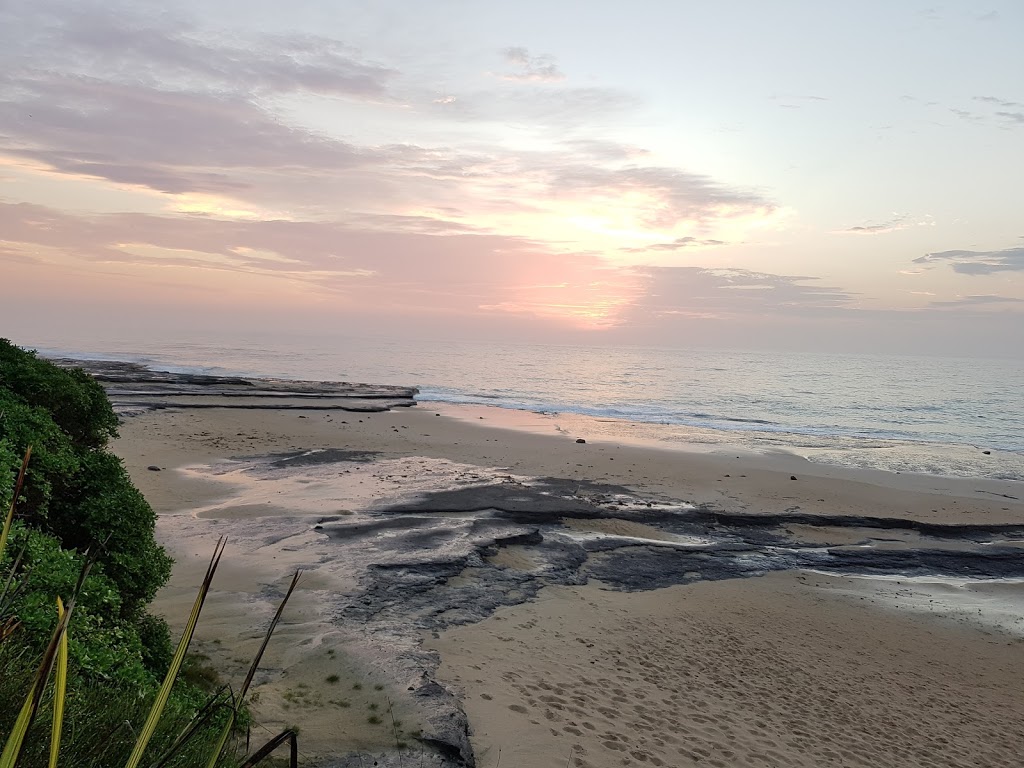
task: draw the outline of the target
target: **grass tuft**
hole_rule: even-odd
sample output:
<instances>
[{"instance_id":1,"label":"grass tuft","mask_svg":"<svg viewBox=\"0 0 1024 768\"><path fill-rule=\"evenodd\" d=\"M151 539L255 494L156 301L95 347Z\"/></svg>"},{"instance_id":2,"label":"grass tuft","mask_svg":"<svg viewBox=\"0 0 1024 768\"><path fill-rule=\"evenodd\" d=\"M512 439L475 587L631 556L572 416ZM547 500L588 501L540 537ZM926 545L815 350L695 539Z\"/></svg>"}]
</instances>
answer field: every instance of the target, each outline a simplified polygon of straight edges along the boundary
<instances>
[{"instance_id":1,"label":"grass tuft","mask_svg":"<svg viewBox=\"0 0 1024 768\"><path fill-rule=\"evenodd\" d=\"M230 715L222 733L217 749L212 753L207 768L214 768L220 759L230 735L236 724L239 713L243 706L244 701L271 637L279 622L285 607L299 582L301 575L301 571L296 571L286 592L265 634L261 645L253 659L247 675L238 693L232 700L232 706ZM290 738L294 744L296 730L289 729L281 734L281 738Z\"/></svg>"},{"instance_id":2,"label":"grass tuft","mask_svg":"<svg viewBox=\"0 0 1024 768\"><path fill-rule=\"evenodd\" d=\"M149 715L138 738L126 768L137 768L155 731L183 662L196 627L204 603L226 544L222 537L217 544L206 574L202 583L171 664L160 688Z\"/></svg>"}]
</instances>

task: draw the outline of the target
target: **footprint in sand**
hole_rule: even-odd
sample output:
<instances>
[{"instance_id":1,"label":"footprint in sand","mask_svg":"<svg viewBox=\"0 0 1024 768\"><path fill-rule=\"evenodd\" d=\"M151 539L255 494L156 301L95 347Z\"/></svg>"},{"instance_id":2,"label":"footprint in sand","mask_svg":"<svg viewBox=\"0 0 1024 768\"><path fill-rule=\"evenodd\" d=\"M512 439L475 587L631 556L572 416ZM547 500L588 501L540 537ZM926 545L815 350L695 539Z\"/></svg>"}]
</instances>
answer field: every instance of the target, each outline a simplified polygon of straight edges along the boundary
<instances>
[{"instance_id":1,"label":"footprint in sand","mask_svg":"<svg viewBox=\"0 0 1024 768\"><path fill-rule=\"evenodd\" d=\"M525 707L521 705L515 704L508 707L511 711L523 714L527 714L529 710Z\"/></svg>"}]
</instances>

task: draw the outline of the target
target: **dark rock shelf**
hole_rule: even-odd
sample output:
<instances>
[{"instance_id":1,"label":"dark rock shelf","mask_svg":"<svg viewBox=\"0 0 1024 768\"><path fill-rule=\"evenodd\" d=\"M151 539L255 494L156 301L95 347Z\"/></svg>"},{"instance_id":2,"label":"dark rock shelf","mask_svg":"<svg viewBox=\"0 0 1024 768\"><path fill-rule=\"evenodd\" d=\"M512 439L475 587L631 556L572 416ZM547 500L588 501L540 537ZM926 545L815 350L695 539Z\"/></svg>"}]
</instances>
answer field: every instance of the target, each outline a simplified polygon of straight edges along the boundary
<instances>
[{"instance_id":1,"label":"dark rock shelf","mask_svg":"<svg viewBox=\"0 0 1024 768\"><path fill-rule=\"evenodd\" d=\"M413 405L418 389L411 387L335 382L323 382L265 378L252 378L158 371L137 363L118 361L87 361L59 358L52 362L65 367L80 367L102 384L118 415L128 417L155 410L216 408L314 410L341 410L357 412L380 412Z\"/></svg>"}]
</instances>

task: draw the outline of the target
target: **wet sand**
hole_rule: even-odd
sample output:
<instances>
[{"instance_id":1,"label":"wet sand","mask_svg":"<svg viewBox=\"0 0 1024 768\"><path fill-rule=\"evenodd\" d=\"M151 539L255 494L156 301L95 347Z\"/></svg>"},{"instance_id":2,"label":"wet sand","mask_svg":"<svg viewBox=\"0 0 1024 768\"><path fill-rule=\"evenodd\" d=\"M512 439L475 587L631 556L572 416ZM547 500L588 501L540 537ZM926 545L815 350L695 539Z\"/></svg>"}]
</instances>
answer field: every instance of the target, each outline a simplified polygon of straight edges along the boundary
<instances>
[{"instance_id":1,"label":"wet sand","mask_svg":"<svg viewBox=\"0 0 1024 768\"><path fill-rule=\"evenodd\" d=\"M171 582L156 602L175 627L182 623L213 542L221 532L233 537L197 636L197 647L230 677L240 676L289 574L298 567L308 571L255 685L257 720L268 736L287 725L301 724L303 751L312 758L408 743L415 750L417 732L432 714L406 695L422 673L405 660L425 651L415 642L399 665L380 658L380 648L336 613L334 598L359 587L310 520L321 514L342 519L384 499L397 500L438 483L471 482L476 471L623 485L645 495L753 515L790 513L906 519L943 524L1024 523L1019 483L850 470L811 463L796 456L687 452L589 437L585 430L565 431L556 418L489 409L436 408L429 404L395 412L361 414L329 411L163 410L128 419L114 448L159 514L158 535L178 560ZM1010 765L1024 731L1024 684L1018 638L969 623L942 621L812 575L777 574L643 592L611 592L596 585L545 588L529 603L503 608L482 622L422 636L441 656L440 678L463 697L480 766L517 765L573 765ZM187 470L233 457L331 448L374 453L381 464L338 474L329 486L297 478L294 486L241 485L237 476ZM578 520L573 525L596 533L657 538L638 521ZM536 563L527 547L505 546L489 562L509 572L528 572ZM369 721L393 705L399 728ZM840 533L836 544L857 543Z\"/></svg>"},{"instance_id":2,"label":"wet sand","mask_svg":"<svg viewBox=\"0 0 1024 768\"><path fill-rule=\"evenodd\" d=\"M440 406L427 403L412 409L370 414L337 412L241 411L158 411L128 420L115 447L157 511L195 505L196 498L216 498L220 489L186 484L144 471L149 464L174 467L239 455L326 448L379 452L387 456L419 456L505 469L522 475L551 476L620 485L726 511L773 514L796 510L812 514L896 517L938 523L1016 523L1024 520L1022 482L893 473L816 464L794 455L687 451L621 441L589 439L585 445L574 443L577 438L587 439L586 421L574 416L575 432L560 432L558 418L492 408Z\"/></svg>"}]
</instances>

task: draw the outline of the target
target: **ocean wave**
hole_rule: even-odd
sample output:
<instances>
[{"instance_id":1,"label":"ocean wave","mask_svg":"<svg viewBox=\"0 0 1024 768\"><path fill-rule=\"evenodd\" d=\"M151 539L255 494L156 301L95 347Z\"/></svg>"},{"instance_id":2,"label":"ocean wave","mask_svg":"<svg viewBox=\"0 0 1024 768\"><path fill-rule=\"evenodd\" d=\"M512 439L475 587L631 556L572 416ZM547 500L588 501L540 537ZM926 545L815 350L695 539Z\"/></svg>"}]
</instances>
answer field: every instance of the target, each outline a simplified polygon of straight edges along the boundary
<instances>
[{"instance_id":1,"label":"ocean wave","mask_svg":"<svg viewBox=\"0 0 1024 768\"><path fill-rule=\"evenodd\" d=\"M423 387L417 397L417 401L485 405L550 415L562 413L631 422L680 426L731 432L763 433L767 435L855 440L865 448L872 441L902 442L928 444L977 446L980 442L965 440L959 436L941 431L933 432L927 436L905 429L801 423L785 423L758 418L698 412L683 412L659 405L639 404L589 405L551 402L538 399L526 399L494 394L468 393L452 389ZM1024 444L1007 436L983 441L987 449L1024 454ZM884 420L894 424L902 423L897 420Z\"/></svg>"},{"instance_id":2,"label":"ocean wave","mask_svg":"<svg viewBox=\"0 0 1024 768\"><path fill-rule=\"evenodd\" d=\"M393 383L420 387L419 400L488 406L555 414L573 414L623 422L635 433L645 424L667 424L705 443L727 442L790 450L837 448L836 464L857 453L876 466L887 454L935 453L950 445L964 449L964 467L974 467L980 475L992 476L1000 462L982 452L1008 452L1013 477L1024 452L1024 366L1018 360L968 360L798 353L555 346L443 342L429 343L350 338L303 343L295 338L277 342L265 337L220 340L208 343L174 341L136 346L120 343L95 354L69 349L66 339L47 343L44 352L70 357L127 360L174 372ZM934 466L924 459L914 466Z\"/></svg>"}]
</instances>

